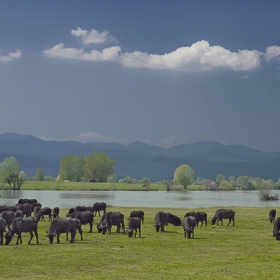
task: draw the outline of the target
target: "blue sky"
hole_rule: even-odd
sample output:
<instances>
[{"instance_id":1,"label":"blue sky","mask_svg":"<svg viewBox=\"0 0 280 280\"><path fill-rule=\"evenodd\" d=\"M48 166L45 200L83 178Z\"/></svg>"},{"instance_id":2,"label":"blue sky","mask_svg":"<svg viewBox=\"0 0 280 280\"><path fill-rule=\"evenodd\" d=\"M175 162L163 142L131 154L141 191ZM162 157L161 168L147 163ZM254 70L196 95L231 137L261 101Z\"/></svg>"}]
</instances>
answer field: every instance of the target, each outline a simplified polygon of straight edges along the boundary
<instances>
[{"instance_id":1,"label":"blue sky","mask_svg":"<svg viewBox=\"0 0 280 280\"><path fill-rule=\"evenodd\" d=\"M237 144L268 152L280 152L279 108L280 100L280 1L178 1L135 1L131 0L107 1L0 1L0 133L12 132L31 135L47 140L72 140L84 142L107 141L126 144L137 140L165 147L201 141L219 141L225 144Z\"/></svg>"}]
</instances>

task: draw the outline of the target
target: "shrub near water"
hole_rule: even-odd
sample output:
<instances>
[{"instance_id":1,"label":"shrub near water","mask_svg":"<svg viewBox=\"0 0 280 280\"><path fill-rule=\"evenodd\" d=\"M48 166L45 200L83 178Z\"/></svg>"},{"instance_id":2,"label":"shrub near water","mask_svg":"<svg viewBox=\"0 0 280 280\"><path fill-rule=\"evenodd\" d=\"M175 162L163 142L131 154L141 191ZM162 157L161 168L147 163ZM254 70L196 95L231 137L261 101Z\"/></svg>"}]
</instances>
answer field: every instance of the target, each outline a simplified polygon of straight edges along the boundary
<instances>
[{"instance_id":1,"label":"shrub near water","mask_svg":"<svg viewBox=\"0 0 280 280\"><path fill-rule=\"evenodd\" d=\"M258 279L278 279L280 270L279 265L280 258L279 249L280 243L272 237L272 229L273 225L269 223L268 216L269 208L250 208L232 207L236 212L236 226L211 226L209 221L213 216L217 208L189 209L177 209L141 208L145 213L145 220L142 226L142 238L128 238L127 234L114 234L115 226L111 235L97 233L96 225L100 218L95 216L93 233L88 233L89 225L83 225L84 241L80 240L79 234L76 235L76 240L73 245L66 241L65 234L61 234L60 243L50 245L45 234L49 227L49 222L39 222L39 245L35 245L35 239L31 240L31 245L27 245L29 234L22 234L23 244L15 246L15 238L9 246L0 246L1 279L105 279ZM166 226L165 231L156 233L153 224L155 215L160 209L183 218L186 212L193 211L205 211L208 215L208 227L195 227L195 239L185 239L182 227ZM139 210L139 208L109 207L108 211L119 211L125 215L126 226L129 213L133 210ZM65 216L67 210L62 210L60 216Z\"/></svg>"}]
</instances>

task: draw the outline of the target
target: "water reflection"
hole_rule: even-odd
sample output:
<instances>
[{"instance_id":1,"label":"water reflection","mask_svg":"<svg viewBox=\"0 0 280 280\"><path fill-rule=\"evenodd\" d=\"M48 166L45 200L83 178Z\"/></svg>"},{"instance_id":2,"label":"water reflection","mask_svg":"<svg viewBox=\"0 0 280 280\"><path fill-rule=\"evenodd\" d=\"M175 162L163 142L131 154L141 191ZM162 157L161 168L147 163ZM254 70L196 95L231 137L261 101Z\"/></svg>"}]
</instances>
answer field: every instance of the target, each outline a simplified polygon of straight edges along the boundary
<instances>
[{"instance_id":1,"label":"water reflection","mask_svg":"<svg viewBox=\"0 0 280 280\"><path fill-rule=\"evenodd\" d=\"M244 207L246 206L250 207L279 206L279 201L262 201L260 200L258 191L226 191L222 192L200 191L173 192L155 191L22 191L0 190L0 205L12 205L16 204L19 198L35 198L44 206L53 207L58 206L61 208L68 208L80 205L90 206L97 201L105 201L108 205L117 206L142 207L185 208L223 207L236 206ZM275 194L280 193L280 191L273 191Z\"/></svg>"}]
</instances>

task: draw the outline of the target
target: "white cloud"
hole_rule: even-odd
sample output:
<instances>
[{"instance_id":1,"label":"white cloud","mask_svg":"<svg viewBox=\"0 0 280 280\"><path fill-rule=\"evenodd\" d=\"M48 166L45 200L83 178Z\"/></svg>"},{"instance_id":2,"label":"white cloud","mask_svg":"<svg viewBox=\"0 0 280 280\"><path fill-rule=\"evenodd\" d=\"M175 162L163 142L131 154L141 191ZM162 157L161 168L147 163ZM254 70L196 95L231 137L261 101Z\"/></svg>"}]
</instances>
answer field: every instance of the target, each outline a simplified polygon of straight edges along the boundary
<instances>
[{"instance_id":1,"label":"white cloud","mask_svg":"<svg viewBox=\"0 0 280 280\"><path fill-rule=\"evenodd\" d=\"M232 52L220 46L212 46L206 41L202 40L195 43L188 47L182 47L172 52L161 55L143 53L139 52L127 53L123 54L121 61L124 66L129 67L143 67L155 69L161 69L184 70L190 71L209 70L213 68L228 68L236 71L241 70L248 70L257 68L260 66L261 58L261 53L257 51L242 50L238 52Z\"/></svg>"},{"instance_id":2,"label":"white cloud","mask_svg":"<svg viewBox=\"0 0 280 280\"><path fill-rule=\"evenodd\" d=\"M49 57L53 58L68 59L74 59L92 61L114 61L118 60L119 56L119 52L121 51L120 47L116 46L111 47L103 49L101 52L96 50L92 50L91 52L85 52L84 49L70 48L66 48L64 44L61 43L56 45L52 48L45 50L43 53Z\"/></svg>"},{"instance_id":3,"label":"white cloud","mask_svg":"<svg viewBox=\"0 0 280 280\"><path fill-rule=\"evenodd\" d=\"M280 46L274 46L276 45L268 47L267 47L265 55L265 59L268 61L272 60L273 59L280 59Z\"/></svg>"},{"instance_id":4,"label":"white cloud","mask_svg":"<svg viewBox=\"0 0 280 280\"><path fill-rule=\"evenodd\" d=\"M21 57L22 53L20 50L15 51L17 52L11 52L7 55L0 55L0 61L11 61L13 60Z\"/></svg>"},{"instance_id":5,"label":"white cloud","mask_svg":"<svg viewBox=\"0 0 280 280\"><path fill-rule=\"evenodd\" d=\"M90 31L84 30L79 27L78 26L77 30L71 30L71 34L74 36L79 37L81 37L82 41L82 42L84 45L93 44L103 43L107 41L115 41L115 39L114 37L109 35L109 31L104 31L100 33L97 30L93 29Z\"/></svg>"},{"instance_id":6,"label":"white cloud","mask_svg":"<svg viewBox=\"0 0 280 280\"><path fill-rule=\"evenodd\" d=\"M264 59L267 61L280 58L280 47L276 46L268 47L265 53L255 50L241 50L234 52L228 50L221 46L217 45L211 46L208 41L202 40L187 46L181 47L169 53L161 54L151 54L139 51L121 53L121 46L114 46L105 48L101 51L94 49L86 53L84 49L74 48L68 48L63 44L58 44L51 48L44 51L44 54L51 58L70 59L75 59L93 61L110 61L117 62L125 67L136 68L164 69L190 71L205 71L213 69L220 69L222 68L237 71L253 70L260 67ZM99 32L94 29L87 31L79 27L71 32L72 35L81 38L84 45L95 43L102 43L108 41L116 41L114 37L110 36L108 31Z\"/></svg>"}]
</instances>

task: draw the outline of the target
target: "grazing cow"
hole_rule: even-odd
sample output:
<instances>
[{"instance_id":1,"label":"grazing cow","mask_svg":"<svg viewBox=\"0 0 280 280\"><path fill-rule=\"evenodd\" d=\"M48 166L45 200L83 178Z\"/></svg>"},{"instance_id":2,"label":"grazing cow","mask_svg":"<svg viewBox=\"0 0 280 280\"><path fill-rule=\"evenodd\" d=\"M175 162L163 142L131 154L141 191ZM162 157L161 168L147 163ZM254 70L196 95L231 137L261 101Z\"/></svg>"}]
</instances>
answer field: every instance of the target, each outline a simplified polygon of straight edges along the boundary
<instances>
[{"instance_id":1,"label":"grazing cow","mask_svg":"<svg viewBox=\"0 0 280 280\"><path fill-rule=\"evenodd\" d=\"M205 228L207 225L207 214L204 212L197 212L194 217L195 219L195 220L197 227L200 221L201 223L201 228L204 222L205 224Z\"/></svg>"},{"instance_id":2,"label":"grazing cow","mask_svg":"<svg viewBox=\"0 0 280 280\"><path fill-rule=\"evenodd\" d=\"M99 215L99 217L101 216L100 213L100 211L103 211L103 215L106 211L107 204L104 202L97 202L93 204L93 212L96 217L98 211Z\"/></svg>"},{"instance_id":3,"label":"grazing cow","mask_svg":"<svg viewBox=\"0 0 280 280\"><path fill-rule=\"evenodd\" d=\"M122 213L118 212L108 212L104 213L100 221L97 226L98 230L98 232L102 232L104 235L108 229L109 234L111 234L111 230L112 226L117 226L117 228L116 233L120 233L120 228L122 227L123 234L125 232L124 223L124 216Z\"/></svg>"},{"instance_id":4,"label":"grazing cow","mask_svg":"<svg viewBox=\"0 0 280 280\"><path fill-rule=\"evenodd\" d=\"M180 218L170 213L166 213L166 212L161 211L157 213L155 217L154 225L156 228L156 232L159 232L159 229L161 229L161 232L164 232L164 226L169 224L168 223L174 224L172 225L177 226L181 226L182 224L182 222Z\"/></svg>"},{"instance_id":5,"label":"grazing cow","mask_svg":"<svg viewBox=\"0 0 280 280\"><path fill-rule=\"evenodd\" d=\"M61 218L53 219L50 224L49 228L49 232L46 231L46 233L49 239L49 243L52 244L55 236L57 237L57 243L60 243L60 237L61 233L66 233L66 235L69 231L71 234L71 238L70 243L74 243L76 232L77 224L76 219L71 218L67 217L69 218ZM67 234L67 238L68 240L68 236Z\"/></svg>"},{"instance_id":6,"label":"grazing cow","mask_svg":"<svg viewBox=\"0 0 280 280\"><path fill-rule=\"evenodd\" d=\"M5 236L6 240L6 245L8 245L11 241L15 233L16 234L18 235L16 243L17 246L19 241L20 241L20 245L22 243L21 234L23 232L29 232L30 236L30 238L28 242L29 245L35 233L36 239L36 244L39 244L37 228L38 222L34 217L23 217L25 218L17 217L19 218L15 218L9 231L7 232Z\"/></svg>"},{"instance_id":7,"label":"grazing cow","mask_svg":"<svg viewBox=\"0 0 280 280\"><path fill-rule=\"evenodd\" d=\"M175 226L182 226L182 222L180 218L170 213L168 213L168 223L170 223L174 225Z\"/></svg>"},{"instance_id":8,"label":"grazing cow","mask_svg":"<svg viewBox=\"0 0 280 280\"><path fill-rule=\"evenodd\" d=\"M273 237L277 238L276 239L276 240L280 240L280 217L278 217L274 223L273 232Z\"/></svg>"},{"instance_id":9,"label":"grazing cow","mask_svg":"<svg viewBox=\"0 0 280 280\"><path fill-rule=\"evenodd\" d=\"M60 208L58 207L54 207L53 210L52 214L53 218L58 218L59 216Z\"/></svg>"},{"instance_id":10,"label":"grazing cow","mask_svg":"<svg viewBox=\"0 0 280 280\"><path fill-rule=\"evenodd\" d=\"M197 212L187 212L184 217L184 218L187 217L191 216L194 217L196 213Z\"/></svg>"},{"instance_id":11,"label":"grazing cow","mask_svg":"<svg viewBox=\"0 0 280 280\"><path fill-rule=\"evenodd\" d=\"M5 219L4 219L0 217L0 245L4 244L3 243L3 239L6 225L7 225Z\"/></svg>"},{"instance_id":12,"label":"grazing cow","mask_svg":"<svg viewBox=\"0 0 280 280\"><path fill-rule=\"evenodd\" d=\"M76 218L80 220L82 225L89 224L90 226L90 231L89 229L90 234L92 231L92 227L94 219L93 213L89 211L77 211L75 210L73 214L72 213L71 218Z\"/></svg>"},{"instance_id":13,"label":"grazing cow","mask_svg":"<svg viewBox=\"0 0 280 280\"><path fill-rule=\"evenodd\" d=\"M270 223L274 223L276 215L276 210L275 209L271 209L269 212L269 217Z\"/></svg>"},{"instance_id":14,"label":"grazing cow","mask_svg":"<svg viewBox=\"0 0 280 280\"><path fill-rule=\"evenodd\" d=\"M234 211L230 209L218 209L215 214L212 220L211 221L211 225L214 225L217 221L217 226L218 224L218 222L221 221L221 225L223 225L223 219L229 219L228 227L232 220L233 222L233 227L235 224L235 211Z\"/></svg>"},{"instance_id":15,"label":"grazing cow","mask_svg":"<svg viewBox=\"0 0 280 280\"><path fill-rule=\"evenodd\" d=\"M49 217L49 221L53 220L52 219L52 209L48 207L44 207L44 208L39 209L36 216L35 216L38 220L39 222L40 218L42 222L44 220L45 222L45 217L43 216L47 215ZM37 205L35 208L38 207ZM35 212L34 213L35 215Z\"/></svg>"},{"instance_id":16,"label":"grazing cow","mask_svg":"<svg viewBox=\"0 0 280 280\"><path fill-rule=\"evenodd\" d=\"M14 214L15 218L19 217L23 218L24 216L24 214L22 210L17 210Z\"/></svg>"},{"instance_id":17,"label":"grazing cow","mask_svg":"<svg viewBox=\"0 0 280 280\"><path fill-rule=\"evenodd\" d=\"M66 217L71 217L72 213L73 214L75 210L75 208L71 208L68 210L68 214L67 212Z\"/></svg>"},{"instance_id":18,"label":"grazing cow","mask_svg":"<svg viewBox=\"0 0 280 280\"><path fill-rule=\"evenodd\" d=\"M18 210L22 210L25 216L26 217L27 217L31 216L32 210L32 205L27 203L23 204L19 204L15 205L18 206Z\"/></svg>"},{"instance_id":19,"label":"grazing cow","mask_svg":"<svg viewBox=\"0 0 280 280\"><path fill-rule=\"evenodd\" d=\"M136 237L137 231L138 228L139 232L139 237L141 237L141 221L140 217L131 217L130 219L129 217L128 226L128 236L131 237L133 236L133 230L135 233L134 237Z\"/></svg>"},{"instance_id":20,"label":"grazing cow","mask_svg":"<svg viewBox=\"0 0 280 280\"><path fill-rule=\"evenodd\" d=\"M140 210L138 211L133 211L131 212L129 217L128 220L132 217L139 217L142 222L143 225L144 219L144 212Z\"/></svg>"},{"instance_id":21,"label":"grazing cow","mask_svg":"<svg viewBox=\"0 0 280 280\"><path fill-rule=\"evenodd\" d=\"M8 227L9 230L10 228L10 227L12 224L15 218L14 212L10 211L5 211L1 213L0 216L2 218L5 220Z\"/></svg>"},{"instance_id":22,"label":"grazing cow","mask_svg":"<svg viewBox=\"0 0 280 280\"><path fill-rule=\"evenodd\" d=\"M194 229L196 225L196 223L195 218L191 216L186 216L188 217L184 217L183 223L184 235L185 239L187 235L188 238L194 238Z\"/></svg>"}]
</instances>

